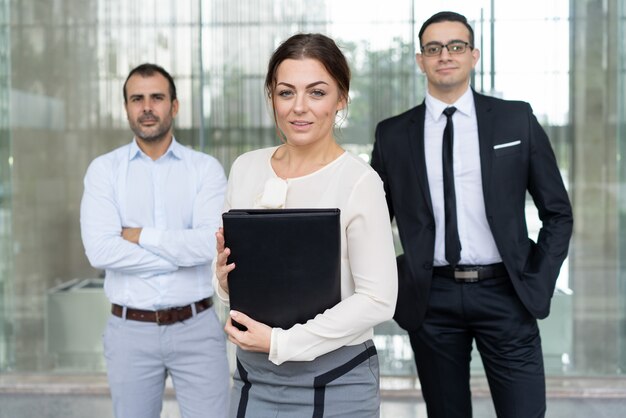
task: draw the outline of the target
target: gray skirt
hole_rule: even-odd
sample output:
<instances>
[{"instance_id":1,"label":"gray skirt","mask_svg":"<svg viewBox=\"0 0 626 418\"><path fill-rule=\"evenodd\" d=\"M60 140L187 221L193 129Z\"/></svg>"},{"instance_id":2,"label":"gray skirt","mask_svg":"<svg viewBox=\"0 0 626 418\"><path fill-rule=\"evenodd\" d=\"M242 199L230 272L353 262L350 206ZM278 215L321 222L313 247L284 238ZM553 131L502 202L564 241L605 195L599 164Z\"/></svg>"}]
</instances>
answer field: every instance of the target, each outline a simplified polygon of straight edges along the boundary
<instances>
[{"instance_id":1,"label":"gray skirt","mask_svg":"<svg viewBox=\"0 0 626 418\"><path fill-rule=\"evenodd\" d=\"M278 366L268 360L267 354L249 352L237 348L237 368L233 377L233 386L231 394L230 414L231 418L292 418L311 417L315 418L342 417L369 418L379 417L380 403L378 358L373 342L369 340L364 343L353 346L346 346L321 356L310 362L286 362Z\"/></svg>"}]
</instances>

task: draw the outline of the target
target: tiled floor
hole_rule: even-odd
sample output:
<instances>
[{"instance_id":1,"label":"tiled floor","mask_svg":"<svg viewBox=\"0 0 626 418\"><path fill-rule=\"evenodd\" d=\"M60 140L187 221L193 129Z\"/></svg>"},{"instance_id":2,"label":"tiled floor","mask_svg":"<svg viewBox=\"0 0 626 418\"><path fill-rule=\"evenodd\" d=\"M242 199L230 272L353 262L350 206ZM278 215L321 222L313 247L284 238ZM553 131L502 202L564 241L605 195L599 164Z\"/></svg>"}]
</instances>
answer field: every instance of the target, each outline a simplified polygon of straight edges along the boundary
<instances>
[{"instance_id":1,"label":"tiled floor","mask_svg":"<svg viewBox=\"0 0 626 418\"><path fill-rule=\"evenodd\" d=\"M105 378L101 375L24 375L6 374L0 376L0 418L108 418L112 416L110 401ZM605 379L583 378L550 378L548 382L548 418L621 418L626 416L626 378ZM419 396L419 391L411 387L415 383L405 379L384 379L382 383L383 387L392 388L383 390L383 400L381 411L381 418L426 418L425 407ZM495 415L484 380L480 378L474 378L472 383L474 398L474 418L493 418ZM180 418L175 401L172 396L171 389L168 389L168 395L160 418Z\"/></svg>"}]
</instances>

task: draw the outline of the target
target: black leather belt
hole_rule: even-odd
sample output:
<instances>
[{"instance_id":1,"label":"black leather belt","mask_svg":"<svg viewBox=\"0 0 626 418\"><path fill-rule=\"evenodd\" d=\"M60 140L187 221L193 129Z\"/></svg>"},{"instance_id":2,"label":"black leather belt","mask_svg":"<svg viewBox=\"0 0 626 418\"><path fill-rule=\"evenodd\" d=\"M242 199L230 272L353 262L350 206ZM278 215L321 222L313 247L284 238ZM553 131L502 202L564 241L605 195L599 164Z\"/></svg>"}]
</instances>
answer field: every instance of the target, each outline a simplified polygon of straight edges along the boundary
<instances>
[{"instance_id":1,"label":"black leather belt","mask_svg":"<svg viewBox=\"0 0 626 418\"><path fill-rule=\"evenodd\" d=\"M135 321L156 323L159 325L169 325L178 322L185 321L193 316L193 311L191 305L181 307L177 307L156 311L135 309L131 308L126 308L126 319ZM211 297L195 302L195 309L197 314L211 307L214 304ZM112 314L119 317L123 317L123 305L112 304Z\"/></svg>"},{"instance_id":2,"label":"black leather belt","mask_svg":"<svg viewBox=\"0 0 626 418\"><path fill-rule=\"evenodd\" d=\"M435 275L453 279L459 282L468 283L477 282L481 280L504 276L508 275L506 268L503 263L495 263L497 264L483 265L458 265L454 268L450 266L444 266L434 267L433 271Z\"/></svg>"}]
</instances>

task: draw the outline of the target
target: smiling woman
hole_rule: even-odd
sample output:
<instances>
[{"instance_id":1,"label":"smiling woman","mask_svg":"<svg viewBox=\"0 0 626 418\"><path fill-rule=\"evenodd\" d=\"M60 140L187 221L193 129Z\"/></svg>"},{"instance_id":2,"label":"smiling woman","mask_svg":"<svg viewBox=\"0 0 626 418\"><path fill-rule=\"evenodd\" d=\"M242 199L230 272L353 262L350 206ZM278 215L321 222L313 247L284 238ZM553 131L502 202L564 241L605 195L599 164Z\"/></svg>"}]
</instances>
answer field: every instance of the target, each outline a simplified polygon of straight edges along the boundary
<instances>
[{"instance_id":1,"label":"smiling woman","mask_svg":"<svg viewBox=\"0 0 626 418\"><path fill-rule=\"evenodd\" d=\"M237 367L231 399L231 416L261 417L282 415L319 417L329 415L365 418L378 417L380 405L378 356L372 340L374 326L391 318L396 302L397 278L391 228L381 180L371 168L358 157L342 149L333 136L335 115L347 104L350 71L345 58L332 39L320 34L299 34L287 39L271 56L266 81L266 90L272 104L275 123L284 144L247 153L237 159L231 169L225 209L266 208L334 208L340 209L341 265L341 302L303 324L297 324L287 329L271 328L240 312L231 312L231 317L248 329L244 332L233 326L229 317L225 329L231 342L237 345ZM229 303L228 273L237 268L234 263L227 264L231 249L224 247L224 230L217 233L218 258L215 265L214 288L224 303ZM281 254L277 254L276 263L280 263Z\"/></svg>"},{"instance_id":2,"label":"smiling woman","mask_svg":"<svg viewBox=\"0 0 626 418\"><path fill-rule=\"evenodd\" d=\"M344 152L334 139L333 130L336 114L346 106L346 96L339 90L338 85L320 62L314 59L306 58L304 59L287 59L278 66L275 85L271 98L276 122L285 142L285 146L278 149L273 157L274 168L279 177L284 178L298 177L309 174L330 163Z\"/></svg>"}]
</instances>

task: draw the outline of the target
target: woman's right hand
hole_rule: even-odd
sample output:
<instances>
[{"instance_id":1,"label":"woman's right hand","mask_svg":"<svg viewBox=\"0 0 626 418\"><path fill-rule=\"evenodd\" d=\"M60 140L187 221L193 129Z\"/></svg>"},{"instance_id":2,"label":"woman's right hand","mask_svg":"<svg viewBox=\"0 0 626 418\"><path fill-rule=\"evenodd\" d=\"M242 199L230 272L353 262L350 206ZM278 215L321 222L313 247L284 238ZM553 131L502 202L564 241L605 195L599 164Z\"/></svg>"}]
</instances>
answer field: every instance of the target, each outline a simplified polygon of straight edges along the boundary
<instances>
[{"instance_id":1,"label":"woman's right hand","mask_svg":"<svg viewBox=\"0 0 626 418\"><path fill-rule=\"evenodd\" d=\"M218 279L220 287L228 294L228 273L236 267L234 263L227 264L227 261L230 254L230 248L225 247L224 232L221 226L216 233L216 247L217 251L216 268L216 275Z\"/></svg>"}]
</instances>

